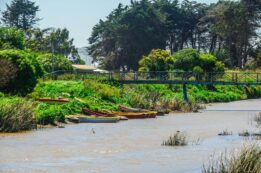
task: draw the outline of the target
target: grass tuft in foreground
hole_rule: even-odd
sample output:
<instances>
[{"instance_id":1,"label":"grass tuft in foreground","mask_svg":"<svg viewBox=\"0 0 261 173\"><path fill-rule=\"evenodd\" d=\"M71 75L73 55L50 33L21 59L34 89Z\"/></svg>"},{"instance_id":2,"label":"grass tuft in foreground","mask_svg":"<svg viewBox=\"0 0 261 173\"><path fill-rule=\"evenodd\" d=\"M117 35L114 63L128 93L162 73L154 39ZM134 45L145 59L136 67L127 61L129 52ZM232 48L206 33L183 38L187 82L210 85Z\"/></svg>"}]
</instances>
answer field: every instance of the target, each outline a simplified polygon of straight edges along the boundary
<instances>
[{"instance_id":1,"label":"grass tuft in foreground","mask_svg":"<svg viewBox=\"0 0 261 173\"><path fill-rule=\"evenodd\" d=\"M11 99L5 99L1 100L0 105L0 132L14 132L26 130L30 130L36 128L36 122L34 116L32 107L33 107L32 103L19 98L13 98Z\"/></svg>"},{"instance_id":2,"label":"grass tuft in foreground","mask_svg":"<svg viewBox=\"0 0 261 173\"><path fill-rule=\"evenodd\" d=\"M255 116L254 120L257 124L257 126L261 128L261 112Z\"/></svg>"},{"instance_id":3,"label":"grass tuft in foreground","mask_svg":"<svg viewBox=\"0 0 261 173\"><path fill-rule=\"evenodd\" d=\"M162 145L167 146L186 146L188 144L187 137L184 132L177 131L176 133L175 133L171 136L170 136L168 140L164 141L163 141Z\"/></svg>"},{"instance_id":4,"label":"grass tuft in foreground","mask_svg":"<svg viewBox=\"0 0 261 173\"><path fill-rule=\"evenodd\" d=\"M261 173L261 147L259 146L253 145L251 146L245 147L242 149L237 153L233 153L229 156L224 155L224 154L219 157L217 161L211 161L207 168L204 164L202 173Z\"/></svg>"}]
</instances>

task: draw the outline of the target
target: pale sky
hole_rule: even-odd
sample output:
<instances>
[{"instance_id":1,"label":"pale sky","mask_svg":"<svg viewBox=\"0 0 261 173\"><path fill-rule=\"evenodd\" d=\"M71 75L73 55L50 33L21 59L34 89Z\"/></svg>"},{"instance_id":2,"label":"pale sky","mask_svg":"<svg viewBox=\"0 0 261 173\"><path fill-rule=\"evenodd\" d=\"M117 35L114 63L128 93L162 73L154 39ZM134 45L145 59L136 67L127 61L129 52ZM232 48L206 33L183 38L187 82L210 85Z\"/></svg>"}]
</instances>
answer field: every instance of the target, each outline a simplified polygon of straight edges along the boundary
<instances>
[{"instance_id":1,"label":"pale sky","mask_svg":"<svg viewBox=\"0 0 261 173\"><path fill-rule=\"evenodd\" d=\"M84 47L88 45L87 39L90 37L93 26L98 23L100 19L105 19L106 16L121 3L127 6L130 2L130 0L34 0L41 10L38 13L38 17L43 19L39 22L38 27L43 28L51 27L60 28L66 27L70 32L70 37L74 39L74 44L78 47ZM0 10L3 11L6 3L10 4L11 0L0 0ZM207 3L217 2L217 0L197 0L195 1Z\"/></svg>"}]
</instances>

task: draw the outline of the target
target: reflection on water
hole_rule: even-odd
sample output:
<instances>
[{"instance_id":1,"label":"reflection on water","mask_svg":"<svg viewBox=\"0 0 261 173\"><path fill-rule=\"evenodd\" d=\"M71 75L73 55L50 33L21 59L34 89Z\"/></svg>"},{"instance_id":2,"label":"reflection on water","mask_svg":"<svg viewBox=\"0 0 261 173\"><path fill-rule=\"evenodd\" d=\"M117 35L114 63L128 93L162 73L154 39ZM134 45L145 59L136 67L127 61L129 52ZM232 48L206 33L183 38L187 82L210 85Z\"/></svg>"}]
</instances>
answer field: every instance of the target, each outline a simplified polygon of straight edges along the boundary
<instances>
[{"instance_id":1,"label":"reflection on water","mask_svg":"<svg viewBox=\"0 0 261 173\"><path fill-rule=\"evenodd\" d=\"M91 124L69 125L64 129L47 129L17 134L4 134L0 135L0 172L38 172L40 173L51 172L55 173L60 172L101 173L99 172L114 173L141 173L145 172L156 173L160 172L169 173L177 172L188 173L200 172L203 163L207 161L209 156L214 153L219 153L222 151L237 148L243 145L247 141L237 135L237 133L247 129L255 130L252 124L252 118L257 112L248 112L244 111L238 112L231 111L227 112L217 111L210 112L179 114L178 113L155 119L125 121L115 124ZM243 110L247 108L249 110L260 110L261 100L251 100L221 104L215 104L207 107L207 110ZM167 147L161 146L162 141L166 139L177 130L184 131L188 134L190 143L187 147ZM224 137L216 135L223 130L233 131L234 135ZM91 133L93 128L96 134Z\"/></svg>"}]
</instances>

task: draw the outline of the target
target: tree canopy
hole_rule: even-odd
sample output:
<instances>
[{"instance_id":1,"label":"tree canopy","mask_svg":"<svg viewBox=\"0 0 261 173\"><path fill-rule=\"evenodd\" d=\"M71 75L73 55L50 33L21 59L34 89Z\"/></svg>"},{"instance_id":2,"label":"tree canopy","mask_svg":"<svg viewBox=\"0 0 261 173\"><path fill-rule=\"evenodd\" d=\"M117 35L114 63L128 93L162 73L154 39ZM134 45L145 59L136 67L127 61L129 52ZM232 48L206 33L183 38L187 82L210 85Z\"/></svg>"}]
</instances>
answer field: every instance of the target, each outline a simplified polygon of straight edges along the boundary
<instances>
[{"instance_id":1,"label":"tree canopy","mask_svg":"<svg viewBox=\"0 0 261 173\"><path fill-rule=\"evenodd\" d=\"M137 70L139 60L153 49L165 49L169 50L171 54L183 49L190 48L195 49L200 52L213 54L220 60L225 62L226 66L232 68L240 68L244 67L249 58L257 59L257 55L256 51L261 44L260 26L261 20L261 2L258 0L244 0L232 1L228 0L222 1L208 5L203 3L198 3L195 1L184 0L180 2L176 0L143 0L139 1L131 1L131 4L127 6L121 4L109 14L105 20L101 20L93 29L92 35L89 39L89 54L93 57L93 61L98 62L104 67L109 70L117 70L121 69L126 70L132 69Z\"/></svg>"},{"instance_id":2,"label":"tree canopy","mask_svg":"<svg viewBox=\"0 0 261 173\"><path fill-rule=\"evenodd\" d=\"M184 49L177 52L171 55L168 51L164 50L156 49L158 50L152 50L149 55L145 56L141 59L139 63L140 65L139 71L143 72L154 71L182 71L198 73L215 72L220 72L220 73L224 72L224 64L220 61L218 61L216 57L210 54L204 53L199 53L197 50L193 49Z\"/></svg>"},{"instance_id":3,"label":"tree canopy","mask_svg":"<svg viewBox=\"0 0 261 173\"><path fill-rule=\"evenodd\" d=\"M2 21L7 25L12 27L16 27L25 30L32 28L40 19L36 17L38 16L35 14L39 11L39 7L33 2L29 0L13 0L10 5L6 5L6 10L2 12Z\"/></svg>"}]
</instances>

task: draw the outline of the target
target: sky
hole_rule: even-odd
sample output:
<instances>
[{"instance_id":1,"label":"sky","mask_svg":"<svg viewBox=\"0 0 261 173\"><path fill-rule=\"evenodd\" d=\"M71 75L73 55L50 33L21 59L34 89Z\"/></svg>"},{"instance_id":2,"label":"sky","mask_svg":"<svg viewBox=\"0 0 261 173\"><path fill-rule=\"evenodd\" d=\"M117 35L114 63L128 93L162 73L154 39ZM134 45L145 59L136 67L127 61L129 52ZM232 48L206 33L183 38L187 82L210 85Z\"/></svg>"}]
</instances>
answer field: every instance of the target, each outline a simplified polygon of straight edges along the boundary
<instances>
[{"instance_id":1,"label":"sky","mask_svg":"<svg viewBox=\"0 0 261 173\"><path fill-rule=\"evenodd\" d=\"M45 28L51 27L58 28L62 28L66 27L70 32L70 37L74 39L74 44L78 47L85 47L89 44L87 40L91 35L92 29L94 25L98 23L100 19L105 19L107 15L121 3L127 6L130 2L130 0L34 0L41 10L38 13L38 17L42 19L36 27ZM0 0L0 9L2 12L5 8L5 3L10 4L11 0ZM217 0L196 0L197 2L201 2L208 3L217 2Z\"/></svg>"}]
</instances>

